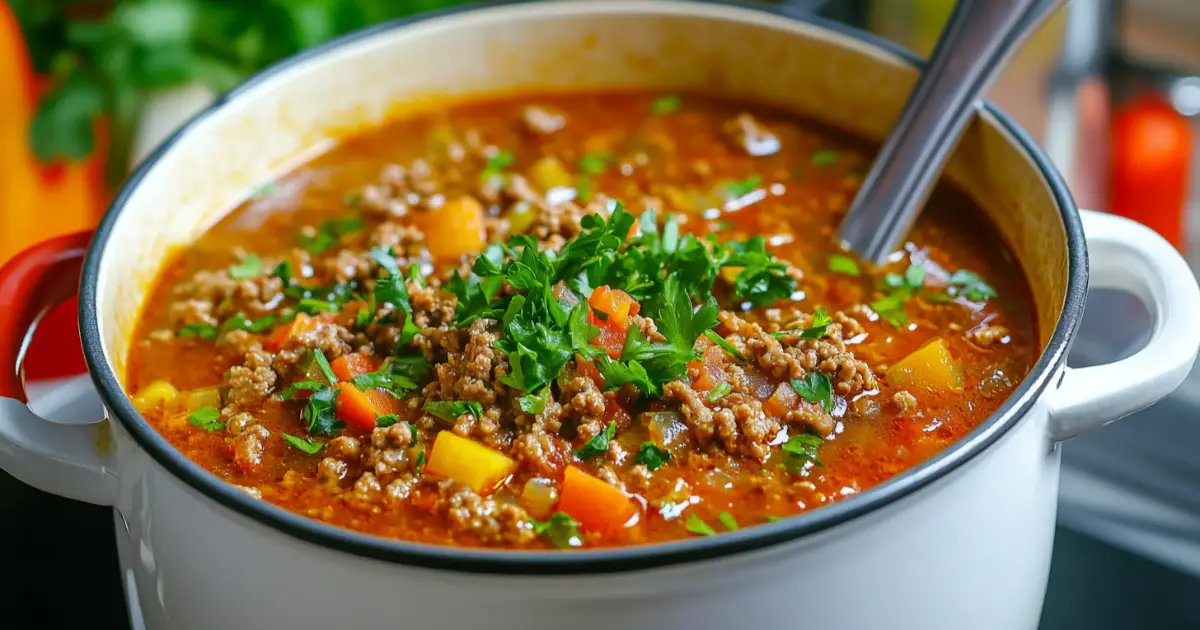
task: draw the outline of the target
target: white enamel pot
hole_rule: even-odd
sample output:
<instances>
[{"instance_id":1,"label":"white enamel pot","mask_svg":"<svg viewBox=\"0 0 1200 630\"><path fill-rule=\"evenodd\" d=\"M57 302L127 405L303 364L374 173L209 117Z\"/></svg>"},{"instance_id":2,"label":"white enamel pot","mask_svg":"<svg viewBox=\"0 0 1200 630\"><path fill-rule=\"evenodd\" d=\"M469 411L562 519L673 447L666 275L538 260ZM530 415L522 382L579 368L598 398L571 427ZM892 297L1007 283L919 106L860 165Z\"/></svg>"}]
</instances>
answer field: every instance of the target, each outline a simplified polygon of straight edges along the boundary
<instances>
[{"instance_id":1,"label":"white enamel pot","mask_svg":"<svg viewBox=\"0 0 1200 630\"><path fill-rule=\"evenodd\" d=\"M290 59L253 79L193 119L144 162L117 198L86 251L81 284L75 280L88 236L67 237L33 248L5 267L0 285L0 358L18 365L27 328L47 307L79 287L81 332L92 377L109 414L92 425L61 425L35 417L25 404L19 369L4 372L0 385L0 466L29 483L60 495L114 507L121 562L134 615L154 629L490 628L499 630L645 628L999 629L1034 628L1039 616L1052 548L1061 441L1151 404L1177 387L1192 366L1200 346L1200 290L1183 260L1163 239L1134 222L1076 209L1059 176L1027 136L991 105L982 105L945 173L977 200L1010 244L1031 284L1043 353L1029 377L994 416L943 454L869 491L800 516L728 534L652 546L566 553L465 550L379 539L327 526L255 500L211 476L173 450L137 413L120 387L141 304L164 258L195 239L253 187L348 130L373 124L400 110L501 91L598 89L615 86L705 92L776 105L872 139L885 135L917 73L913 58L863 34L745 6L649 0L527 3L452 11L370 29ZM1155 316L1148 347L1114 364L1069 370L1064 362L1084 308L1089 279L1092 285L1125 289L1140 297Z\"/></svg>"}]
</instances>

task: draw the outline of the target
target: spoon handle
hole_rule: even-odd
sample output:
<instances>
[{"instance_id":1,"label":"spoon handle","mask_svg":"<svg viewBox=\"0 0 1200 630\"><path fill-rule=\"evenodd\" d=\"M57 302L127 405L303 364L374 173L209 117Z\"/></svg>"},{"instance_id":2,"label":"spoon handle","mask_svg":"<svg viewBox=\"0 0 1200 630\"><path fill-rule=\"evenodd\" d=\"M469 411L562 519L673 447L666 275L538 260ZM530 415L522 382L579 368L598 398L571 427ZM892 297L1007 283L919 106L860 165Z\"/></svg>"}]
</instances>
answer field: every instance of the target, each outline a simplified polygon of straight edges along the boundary
<instances>
[{"instance_id":1,"label":"spoon handle","mask_svg":"<svg viewBox=\"0 0 1200 630\"><path fill-rule=\"evenodd\" d=\"M899 120L882 148L838 232L838 238L844 246L872 263L881 264L894 251L911 227L946 159L976 109L974 105L1011 52L1041 20L1065 0L959 0L942 33L927 66L911 94Z\"/></svg>"}]
</instances>

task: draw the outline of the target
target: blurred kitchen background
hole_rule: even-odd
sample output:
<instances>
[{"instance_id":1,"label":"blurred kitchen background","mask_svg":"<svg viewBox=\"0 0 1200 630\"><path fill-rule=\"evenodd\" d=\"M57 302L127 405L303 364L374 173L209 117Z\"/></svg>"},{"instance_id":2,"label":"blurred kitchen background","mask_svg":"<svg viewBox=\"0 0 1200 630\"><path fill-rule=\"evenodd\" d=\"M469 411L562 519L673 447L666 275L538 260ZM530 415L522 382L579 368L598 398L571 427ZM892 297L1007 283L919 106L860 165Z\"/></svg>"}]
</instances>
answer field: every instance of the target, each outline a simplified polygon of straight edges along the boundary
<instances>
[{"instance_id":1,"label":"blurred kitchen background","mask_svg":"<svg viewBox=\"0 0 1200 630\"><path fill-rule=\"evenodd\" d=\"M363 26L461 3L455 0L7 0L0 8L0 263L31 243L93 226L127 171L183 119L247 75L294 52ZM1200 0L1074 0L1025 45L992 90L992 97L1040 141L1066 176L1081 206L1118 213L1150 225L1177 246L1200 272L1200 171L1195 138L1200 118ZM1058 536L1042 629L1200 628L1200 447L1200 369L1164 403L1065 445ZM21 485L0 472L0 610L20 628L26 618L40 627L127 628L109 518L105 510L50 497ZM954 0L779 0L777 9L798 15L814 13L875 32L925 56L931 49ZM1107 361L1129 354L1143 342L1150 317L1137 302L1122 294L1093 292L1084 331L1071 356L1074 366ZM35 339L29 373L36 377L59 377L83 371L73 332L73 303L54 313Z\"/></svg>"}]
</instances>

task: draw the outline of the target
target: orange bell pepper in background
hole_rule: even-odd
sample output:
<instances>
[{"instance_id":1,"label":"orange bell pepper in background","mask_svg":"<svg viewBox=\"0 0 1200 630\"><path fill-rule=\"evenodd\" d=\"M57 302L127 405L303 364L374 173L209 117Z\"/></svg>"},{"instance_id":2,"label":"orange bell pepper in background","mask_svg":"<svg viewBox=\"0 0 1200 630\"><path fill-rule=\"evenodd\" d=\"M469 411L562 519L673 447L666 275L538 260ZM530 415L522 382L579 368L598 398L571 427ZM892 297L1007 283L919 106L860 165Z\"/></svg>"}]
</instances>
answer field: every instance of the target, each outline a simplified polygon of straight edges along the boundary
<instances>
[{"instance_id":1,"label":"orange bell pepper in background","mask_svg":"<svg viewBox=\"0 0 1200 630\"><path fill-rule=\"evenodd\" d=\"M37 161L29 144L29 126L34 115L37 99L47 84L33 72L21 29L8 3L0 3L0 264L31 245L56 236L91 228L98 219L105 201L100 159L93 158L81 163L44 165ZM76 300L71 300L55 309L43 320L34 336L25 365L26 374L31 380L80 373L85 370L76 327Z\"/></svg>"},{"instance_id":2,"label":"orange bell pepper in background","mask_svg":"<svg viewBox=\"0 0 1200 630\"><path fill-rule=\"evenodd\" d=\"M1165 97L1145 94L1122 105L1114 113L1111 124L1109 205L1112 213L1136 220L1155 230L1182 252L1187 244L1184 223L1191 155L1195 143L1192 129L1187 120L1172 107Z\"/></svg>"}]
</instances>

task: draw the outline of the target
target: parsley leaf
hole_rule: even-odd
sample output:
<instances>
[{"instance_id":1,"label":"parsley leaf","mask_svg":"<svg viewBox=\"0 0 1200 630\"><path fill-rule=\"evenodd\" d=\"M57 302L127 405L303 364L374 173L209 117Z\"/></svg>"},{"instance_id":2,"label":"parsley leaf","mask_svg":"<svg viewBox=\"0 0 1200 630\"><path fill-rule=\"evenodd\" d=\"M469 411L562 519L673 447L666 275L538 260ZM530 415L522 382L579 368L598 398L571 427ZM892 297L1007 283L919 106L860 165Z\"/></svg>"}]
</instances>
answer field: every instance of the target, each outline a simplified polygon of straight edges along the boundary
<instances>
[{"instance_id":1,"label":"parsley leaf","mask_svg":"<svg viewBox=\"0 0 1200 630\"><path fill-rule=\"evenodd\" d=\"M313 360L319 368L329 383L337 383L338 380L322 350L318 348L316 348L311 351Z\"/></svg>"},{"instance_id":2,"label":"parsley leaf","mask_svg":"<svg viewBox=\"0 0 1200 630\"><path fill-rule=\"evenodd\" d=\"M324 447L324 443L310 439L306 439L285 433L282 433L284 440L293 447L309 455L315 455Z\"/></svg>"},{"instance_id":3,"label":"parsley leaf","mask_svg":"<svg viewBox=\"0 0 1200 630\"><path fill-rule=\"evenodd\" d=\"M365 225L364 220L356 216L340 219L330 219L321 222L313 235L300 234L299 239L300 246L311 253L320 254L325 252L338 243L341 238L350 233L363 229Z\"/></svg>"},{"instance_id":4,"label":"parsley leaf","mask_svg":"<svg viewBox=\"0 0 1200 630\"><path fill-rule=\"evenodd\" d=\"M716 344L730 356L739 361L746 362L745 356L732 344L713 330L709 329L704 332L705 336Z\"/></svg>"},{"instance_id":5,"label":"parsley leaf","mask_svg":"<svg viewBox=\"0 0 1200 630\"><path fill-rule=\"evenodd\" d=\"M531 394L520 397L518 402L521 409L526 413L535 415L542 413L546 405L549 401L551 393L550 389L547 385L537 394Z\"/></svg>"},{"instance_id":6,"label":"parsley leaf","mask_svg":"<svg viewBox=\"0 0 1200 630\"><path fill-rule=\"evenodd\" d=\"M716 403L722 399L732 391L732 387L730 383L723 381L718 383L711 389L706 398L709 403L712 404Z\"/></svg>"},{"instance_id":7,"label":"parsley leaf","mask_svg":"<svg viewBox=\"0 0 1200 630\"><path fill-rule=\"evenodd\" d=\"M307 430L310 436L319 436L336 435L340 433L346 424L336 418L336 410L335 401L339 391L323 386L310 393L301 412L302 419L306 422Z\"/></svg>"},{"instance_id":8,"label":"parsley leaf","mask_svg":"<svg viewBox=\"0 0 1200 630\"><path fill-rule=\"evenodd\" d=\"M682 105L682 99L676 95L664 95L654 100L651 106L651 110L654 115L664 115L678 110Z\"/></svg>"},{"instance_id":9,"label":"parsley leaf","mask_svg":"<svg viewBox=\"0 0 1200 630\"><path fill-rule=\"evenodd\" d=\"M215 338L218 332L217 327L201 323L195 323L183 326L177 333L177 336L183 338L196 336L205 339L211 339Z\"/></svg>"},{"instance_id":10,"label":"parsley leaf","mask_svg":"<svg viewBox=\"0 0 1200 630\"><path fill-rule=\"evenodd\" d=\"M825 412L829 412L832 408L832 386L829 378L821 372L815 371L809 373L802 379L794 379L790 381L794 390L805 400L812 403L819 403Z\"/></svg>"},{"instance_id":11,"label":"parsley leaf","mask_svg":"<svg viewBox=\"0 0 1200 630\"><path fill-rule=\"evenodd\" d=\"M245 330L251 332L262 332L272 327L277 322L277 317L273 315L267 315L254 320L247 320L242 312L237 312L220 326L218 334L223 334L230 331L237 330Z\"/></svg>"},{"instance_id":12,"label":"parsley leaf","mask_svg":"<svg viewBox=\"0 0 1200 630\"><path fill-rule=\"evenodd\" d=\"M949 282L953 291L952 296L960 295L972 301L985 301L997 297L997 293L993 287L982 279L978 274L965 270L958 270L951 275Z\"/></svg>"},{"instance_id":13,"label":"parsley leaf","mask_svg":"<svg viewBox=\"0 0 1200 630\"><path fill-rule=\"evenodd\" d=\"M828 326L832 324L833 320L824 307L817 307L814 313L809 327L800 332L802 337L808 339L819 339L825 336L827 333Z\"/></svg>"},{"instance_id":14,"label":"parsley leaf","mask_svg":"<svg viewBox=\"0 0 1200 630\"><path fill-rule=\"evenodd\" d=\"M761 175L754 174L743 180L729 183L725 186L725 191L729 198L736 199L746 196L758 189L761 182Z\"/></svg>"},{"instance_id":15,"label":"parsley leaf","mask_svg":"<svg viewBox=\"0 0 1200 630\"><path fill-rule=\"evenodd\" d=\"M189 415L188 419L191 424L208 432L216 431L225 427L226 423L220 421L221 414L217 409L210 407L204 407L195 411Z\"/></svg>"},{"instance_id":16,"label":"parsley leaf","mask_svg":"<svg viewBox=\"0 0 1200 630\"><path fill-rule=\"evenodd\" d=\"M898 328L908 322L904 309L906 302L918 291L924 286L926 275L925 268L911 263L903 275L892 273L886 274L883 279L883 286L891 291L883 298L874 301L868 306L893 325Z\"/></svg>"},{"instance_id":17,"label":"parsley leaf","mask_svg":"<svg viewBox=\"0 0 1200 630\"><path fill-rule=\"evenodd\" d=\"M819 435L807 434L792 435L782 448L787 457L786 464L788 468L794 471L803 470L809 461L821 466L825 466L819 457L819 449L824 441Z\"/></svg>"},{"instance_id":18,"label":"parsley leaf","mask_svg":"<svg viewBox=\"0 0 1200 630\"><path fill-rule=\"evenodd\" d=\"M587 460L606 453L609 447L610 441L614 439L616 430L616 423L613 421L608 424L605 430L594 436L586 442L582 448L573 451L574 455L582 460Z\"/></svg>"},{"instance_id":19,"label":"parsley leaf","mask_svg":"<svg viewBox=\"0 0 1200 630\"><path fill-rule=\"evenodd\" d=\"M393 357L390 369L395 374L404 376L414 380L422 378L430 372L430 367L424 356L418 354L409 356L399 356Z\"/></svg>"},{"instance_id":20,"label":"parsley leaf","mask_svg":"<svg viewBox=\"0 0 1200 630\"><path fill-rule=\"evenodd\" d=\"M581 157L579 161L579 169L585 173L592 175L601 175L607 170L608 166L614 159L612 155L607 153L590 153Z\"/></svg>"},{"instance_id":21,"label":"parsley leaf","mask_svg":"<svg viewBox=\"0 0 1200 630\"><path fill-rule=\"evenodd\" d=\"M504 169L510 166L515 162L515 158L511 153L504 151L499 151L487 157L485 167L479 176L483 180L487 180L501 176Z\"/></svg>"},{"instance_id":22,"label":"parsley leaf","mask_svg":"<svg viewBox=\"0 0 1200 630\"><path fill-rule=\"evenodd\" d=\"M582 546L583 538L579 531L578 525L570 516L563 512L557 512L545 522L539 522L533 519L530 520L533 525L535 533L540 536L545 536L548 541L557 548L563 549Z\"/></svg>"},{"instance_id":23,"label":"parsley leaf","mask_svg":"<svg viewBox=\"0 0 1200 630\"><path fill-rule=\"evenodd\" d=\"M452 424L459 418L469 412L477 419L484 417L484 409L480 403L473 401L436 401L427 403L423 409L434 416Z\"/></svg>"},{"instance_id":24,"label":"parsley leaf","mask_svg":"<svg viewBox=\"0 0 1200 630\"><path fill-rule=\"evenodd\" d=\"M710 526L700 517L694 513L690 513L686 521L685 527L688 531L699 535L708 536L716 535L716 531Z\"/></svg>"},{"instance_id":25,"label":"parsley leaf","mask_svg":"<svg viewBox=\"0 0 1200 630\"><path fill-rule=\"evenodd\" d=\"M397 414L387 414L376 417L376 427L385 428L394 425L399 421Z\"/></svg>"},{"instance_id":26,"label":"parsley leaf","mask_svg":"<svg viewBox=\"0 0 1200 630\"><path fill-rule=\"evenodd\" d=\"M414 462L413 467L414 473L418 476L422 475L427 460L425 450L421 449L418 453Z\"/></svg>"},{"instance_id":27,"label":"parsley leaf","mask_svg":"<svg viewBox=\"0 0 1200 630\"><path fill-rule=\"evenodd\" d=\"M728 512L724 511L718 514L718 520L728 531L737 531L739 527L734 517Z\"/></svg>"},{"instance_id":28,"label":"parsley leaf","mask_svg":"<svg viewBox=\"0 0 1200 630\"><path fill-rule=\"evenodd\" d=\"M862 274L856 261L851 257L839 254L829 256L828 267L831 272L857 277Z\"/></svg>"},{"instance_id":29,"label":"parsley leaf","mask_svg":"<svg viewBox=\"0 0 1200 630\"><path fill-rule=\"evenodd\" d=\"M821 167L827 167L837 162L841 154L837 150L827 149L822 149L814 152L811 157L812 163Z\"/></svg>"},{"instance_id":30,"label":"parsley leaf","mask_svg":"<svg viewBox=\"0 0 1200 630\"><path fill-rule=\"evenodd\" d=\"M642 443L636 456L635 461L639 464L645 465L651 471L656 471L672 459L672 457L670 453L660 448L651 441L647 441Z\"/></svg>"},{"instance_id":31,"label":"parsley leaf","mask_svg":"<svg viewBox=\"0 0 1200 630\"><path fill-rule=\"evenodd\" d=\"M262 262L260 257L255 254L248 254L237 263L228 268L228 273L231 278L235 280L243 280L255 278L262 274Z\"/></svg>"},{"instance_id":32,"label":"parsley leaf","mask_svg":"<svg viewBox=\"0 0 1200 630\"><path fill-rule=\"evenodd\" d=\"M386 390L398 397L404 393L416 391L420 386L411 378L393 370L394 362L389 361L377 371L361 374L352 378L351 383L357 388L363 391L374 389L381 389Z\"/></svg>"}]
</instances>

